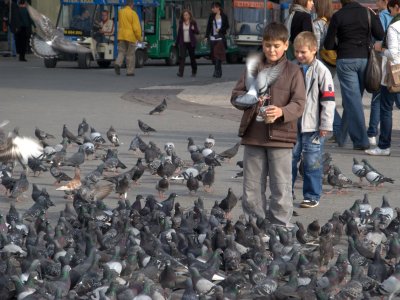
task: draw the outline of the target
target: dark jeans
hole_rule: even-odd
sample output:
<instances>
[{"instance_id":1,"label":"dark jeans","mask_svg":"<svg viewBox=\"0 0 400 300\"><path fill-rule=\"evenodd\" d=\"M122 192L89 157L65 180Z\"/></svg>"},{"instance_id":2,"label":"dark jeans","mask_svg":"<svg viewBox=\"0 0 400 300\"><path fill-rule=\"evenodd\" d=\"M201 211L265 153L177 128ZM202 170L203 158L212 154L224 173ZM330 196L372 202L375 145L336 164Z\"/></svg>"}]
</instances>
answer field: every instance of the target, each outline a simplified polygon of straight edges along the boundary
<instances>
[{"instance_id":1,"label":"dark jeans","mask_svg":"<svg viewBox=\"0 0 400 300\"><path fill-rule=\"evenodd\" d=\"M341 123L341 117L338 112L336 108L335 110L333 124L333 134L336 138L337 137L340 131Z\"/></svg>"},{"instance_id":2,"label":"dark jeans","mask_svg":"<svg viewBox=\"0 0 400 300\"><path fill-rule=\"evenodd\" d=\"M186 43L183 43L183 45L179 45L179 74L183 75L184 71L185 62L186 56L186 51L188 52L190 59L192 71L193 76L197 73L197 63L195 57L195 48L193 47L192 46L190 42Z\"/></svg>"},{"instance_id":3,"label":"dark jeans","mask_svg":"<svg viewBox=\"0 0 400 300\"><path fill-rule=\"evenodd\" d=\"M399 102L400 93L390 93L386 86L381 86L380 112L380 133L378 147L384 149L390 148L391 144L392 126L392 117L393 105L394 103L398 104Z\"/></svg>"},{"instance_id":4,"label":"dark jeans","mask_svg":"<svg viewBox=\"0 0 400 300\"><path fill-rule=\"evenodd\" d=\"M30 32L29 28L25 27L20 27L18 31L16 32L15 37L16 47L16 51L19 55L21 60L22 59L25 59L25 55L27 51L30 36Z\"/></svg>"},{"instance_id":5,"label":"dark jeans","mask_svg":"<svg viewBox=\"0 0 400 300\"><path fill-rule=\"evenodd\" d=\"M380 101L381 95L380 91L372 94L372 98L370 108L370 114L369 125L367 131L368 138L369 137L374 137L378 135L378 127L380 119Z\"/></svg>"}]
</instances>

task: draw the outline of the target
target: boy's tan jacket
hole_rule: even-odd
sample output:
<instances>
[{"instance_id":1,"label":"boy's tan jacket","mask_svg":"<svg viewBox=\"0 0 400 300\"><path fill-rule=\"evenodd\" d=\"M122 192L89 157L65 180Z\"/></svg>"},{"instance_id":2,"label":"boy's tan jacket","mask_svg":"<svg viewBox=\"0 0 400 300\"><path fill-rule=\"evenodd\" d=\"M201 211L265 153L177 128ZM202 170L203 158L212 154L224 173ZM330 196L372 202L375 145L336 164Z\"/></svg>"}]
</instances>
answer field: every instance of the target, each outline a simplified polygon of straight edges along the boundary
<instances>
[{"instance_id":1,"label":"boy's tan jacket","mask_svg":"<svg viewBox=\"0 0 400 300\"><path fill-rule=\"evenodd\" d=\"M280 107L283 112L283 117L279 118L272 124L267 124L255 121L258 111L257 105L243 111L243 113L239 129L239 136L242 137L242 144L258 146L273 147L292 148L296 141L297 131L297 121L302 115L304 109L306 96L304 78L299 67L293 63L289 62L284 56L281 61L284 65L280 75L276 81L272 84L270 89L271 97L271 104ZM242 76L238 81L232 92L231 101L232 105L237 97L246 93L246 89L245 80L246 76L245 71ZM264 57L259 65L258 70L260 71L268 66Z\"/></svg>"}]
</instances>

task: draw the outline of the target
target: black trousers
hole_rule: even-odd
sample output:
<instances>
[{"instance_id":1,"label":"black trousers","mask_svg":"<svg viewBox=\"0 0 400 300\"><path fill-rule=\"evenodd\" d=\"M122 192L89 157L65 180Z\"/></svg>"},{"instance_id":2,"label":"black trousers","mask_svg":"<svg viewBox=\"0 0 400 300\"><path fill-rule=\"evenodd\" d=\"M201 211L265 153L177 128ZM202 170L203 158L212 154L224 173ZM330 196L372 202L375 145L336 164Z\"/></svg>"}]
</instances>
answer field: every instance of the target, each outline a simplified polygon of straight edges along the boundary
<instances>
[{"instance_id":1,"label":"black trousers","mask_svg":"<svg viewBox=\"0 0 400 300\"><path fill-rule=\"evenodd\" d=\"M190 42L188 43L183 43L183 45L179 45L179 74L183 75L184 71L185 62L186 56L186 51L188 52L190 59L192 71L192 75L197 73L197 63L195 57L195 47L192 47L191 43Z\"/></svg>"},{"instance_id":2,"label":"black trousers","mask_svg":"<svg viewBox=\"0 0 400 300\"><path fill-rule=\"evenodd\" d=\"M21 60L22 59L25 59L25 55L27 51L29 42L30 34L30 29L27 27L20 27L18 31L15 34L16 51L19 55Z\"/></svg>"}]
</instances>

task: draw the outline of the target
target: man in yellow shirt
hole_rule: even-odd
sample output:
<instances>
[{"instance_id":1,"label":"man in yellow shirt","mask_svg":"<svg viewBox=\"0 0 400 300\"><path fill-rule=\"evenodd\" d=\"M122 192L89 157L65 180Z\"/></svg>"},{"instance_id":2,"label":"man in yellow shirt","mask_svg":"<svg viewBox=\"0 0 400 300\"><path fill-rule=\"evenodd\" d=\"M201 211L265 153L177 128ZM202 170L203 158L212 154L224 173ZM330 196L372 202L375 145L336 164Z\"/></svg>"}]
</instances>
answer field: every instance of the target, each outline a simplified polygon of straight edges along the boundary
<instances>
[{"instance_id":1,"label":"man in yellow shirt","mask_svg":"<svg viewBox=\"0 0 400 300\"><path fill-rule=\"evenodd\" d=\"M117 58L115 62L115 73L120 76L120 68L123 62L123 59L126 58L127 76L134 76L135 64L135 54L136 42L142 40L142 32L141 27L137 13L133 10L134 2L133 0L126 0L126 6L118 11L118 54Z\"/></svg>"}]
</instances>

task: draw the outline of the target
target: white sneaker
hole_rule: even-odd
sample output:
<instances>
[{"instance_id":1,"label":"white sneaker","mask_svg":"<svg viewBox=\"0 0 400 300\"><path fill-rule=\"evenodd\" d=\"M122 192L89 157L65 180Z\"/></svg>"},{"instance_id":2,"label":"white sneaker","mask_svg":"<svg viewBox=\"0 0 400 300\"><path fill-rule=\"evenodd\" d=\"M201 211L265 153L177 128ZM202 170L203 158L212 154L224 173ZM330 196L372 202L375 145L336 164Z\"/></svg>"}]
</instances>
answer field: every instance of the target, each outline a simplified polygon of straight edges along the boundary
<instances>
[{"instance_id":1,"label":"white sneaker","mask_svg":"<svg viewBox=\"0 0 400 300\"><path fill-rule=\"evenodd\" d=\"M376 141L376 137L368 137L369 142L370 146L376 146L377 145Z\"/></svg>"},{"instance_id":2,"label":"white sneaker","mask_svg":"<svg viewBox=\"0 0 400 300\"><path fill-rule=\"evenodd\" d=\"M365 150L365 153L370 155L381 156L389 156L390 154L390 148L384 149L380 149L379 147L375 147L377 148Z\"/></svg>"}]
</instances>

